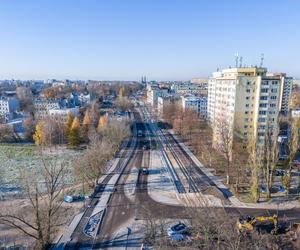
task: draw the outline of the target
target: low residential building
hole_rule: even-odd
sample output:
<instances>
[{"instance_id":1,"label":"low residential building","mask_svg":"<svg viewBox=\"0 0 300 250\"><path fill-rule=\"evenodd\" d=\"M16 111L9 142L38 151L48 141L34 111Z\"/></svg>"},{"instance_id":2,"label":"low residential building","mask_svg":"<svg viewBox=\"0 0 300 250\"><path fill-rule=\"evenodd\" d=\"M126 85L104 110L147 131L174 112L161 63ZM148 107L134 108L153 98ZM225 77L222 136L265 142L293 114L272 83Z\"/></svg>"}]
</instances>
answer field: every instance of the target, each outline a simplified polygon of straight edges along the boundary
<instances>
[{"instance_id":1,"label":"low residential building","mask_svg":"<svg viewBox=\"0 0 300 250\"><path fill-rule=\"evenodd\" d=\"M182 106L183 110L190 109L194 109L196 112L197 110L198 115L203 118L207 118L207 98L205 97L200 97L191 95L187 95L185 96L181 96Z\"/></svg>"},{"instance_id":2,"label":"low residential building","mask_svg":"<svg viewBox=\"0 0 300 250\"><path fill-rule=\"evenodd\" d=\"M82 106L90 103L92 99L91 96L91 94L89 93L81 93L79 96L80 105Z\"/></svg>"},{"instance_id":3,"label":"low residential building","mask_svg":"<svg viewBox=\"0 0 300 250\"><path fill-rule=\"evenodd\" d=\"M34 107L35 111L35 115L37 119L40 119L45 117L49 115L49 110L54 109L60 109L62 102L62 100L60 99L48 99L42 98L44 99L35 99L33 102Z\"/></svg>"},{"instance_id":4,"label":"low residential building","mask_svg":"<svg viewBox=\"0 0 300 250\"><path fill-rule=\"evenodd\" d=\"M294 109L296 110L291 110L291 114L292 118L299 118L300 116L300 109Z\"/></svg>"},{"instance_id":5,"label":"low residential building","mask_svg":"<svg viewBox=\"0 0 300 250\"><path fill-rule=\"evenodd\" d=\"M68 114L70 113L73 116L78 116L79 114L79 108L77 107L73 107L75 108L54 108L49 110L48 112L49 116L55 118L53 119L59 120L63 122L65 122Z\"/></svg>"},{"instance_id":6,"label":"low residential building","mask_svg":"<svg viewBox=\"0 0 300 250\"><path fill-rule=\"evenodd\" d=\"M161 97L167 95L169 93L169 89L165 88L159 88L158 85L154 84L148 84L147 87L147 101L152 107L156 108L158 103L158 97Z\"/></svg>"}]
</instances>

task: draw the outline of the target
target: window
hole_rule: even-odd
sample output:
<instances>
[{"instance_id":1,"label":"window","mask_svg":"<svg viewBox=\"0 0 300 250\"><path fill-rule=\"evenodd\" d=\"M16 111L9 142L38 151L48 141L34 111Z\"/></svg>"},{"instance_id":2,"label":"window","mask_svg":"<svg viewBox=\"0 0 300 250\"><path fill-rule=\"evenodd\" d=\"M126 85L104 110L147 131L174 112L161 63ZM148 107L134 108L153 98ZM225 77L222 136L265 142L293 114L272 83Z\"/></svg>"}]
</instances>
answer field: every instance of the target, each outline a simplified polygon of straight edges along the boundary
<instances>
[{"instance_id":1,"label":"window","mask_svg":"<svg viewBox=\"0 0 300 250\"><path fill-rule=\"evenodd\" d=\"M247 89L246 92L249 93L250 93L250 89Z\"/></svg>"},{"instance_id":2,"label":"window","mask_svg":"<svg viewBox=\"0 0 300 250\"><path fill-rule=\"evenodd\" d=\"M277 89L272 89L271 92L273 93L277 93Z\"/></svg>"},{"instance_id":3,"label":"window","mask_svg":"<svg viewBox=\"0 0 300 250\"><path fill-rule=\"evenodd\" d=\"M260 96L260 100L267 100L268 98L268 96Z\"/></svg>"},{"instance_id":4,"label":"window","mask_svg":"<svg viewBox=\"0 0 300 250\"><path fill-rule=\"evenodd\" d=\"M246 104L245 107L248 108L249 106L249 104Z\"/></svg>"},{"instance_id":5,"label":"window","mask_svg":"<svg viewBox=\"0 0 300 250\"><path fill-rule=\"evenodd\" d=\"M268 85L268 81L264 81L263 80L262 85Z\"/></svg>"},{"instance_id":6,"label":"window","mask_svg":"<svg viewBox=\"0 0 300 250\"><path fill-rule=\"evenodd\" d=\"M250 112L246 111L245 110L245 114L248 114Z\"/></svg>"},{"instance_id":7,"label":"window","mask_svg":"<svg viewBox=\"0 0 300 250\"><path fill-rule=\"evenodd\" d=\"M263 88L262 90L261 88L261 93L268 93L268 88Z\"/></svg>"},{"instance_id":8,"label":"window","mask_svg":"<svg viewBox=\"0 0 300 250\"><path fill-rule=\"evenodd\" d=\"M246 98L248 101L250 97L248 96Z\"/></svg>"},{"instance_id":9,"label":"window","mask_svg":"<svg viewBox=\"0 0 300 250\"><path fill-rule=\"evenodd\" d=\"M277 98L277 96L271 96L271 100L276 100Z\"/></svg>"},{"instance_id":10,"label":"window","mask_svg":"<svg viewBox=\"0 0 300 250\"><path fill-rule=\"evenodd\" d=\"M264 118L260 118L259 117L258 122L265 122L267 120Z\"/></svg>"},{"instance_id":11,"label":"window","mask_svg":"<svg viewBox=\"0 0 300 250\"><path fill-rule=\"evenodd\" d=\"M271 103L270 106L271 107L273 108L277 106L276 105L275 103Z\"/></svg>"},{"instance_id":12,"label":"window","mask_svg":"<svg viewBox=\"0 0 300 250\"><path fill-rule=\"evenodd\" d=\"M266 115L266 111L259 111L259 115Z\"/></svg>"},{"instance_id":13,"label":"window","mask_svg":"<svg viewBox=\"0 0 300 250\"><path fill-rule=\"evenodd\" d=\"M267 103L260 103L259 107L262 108L266 108L267 107Z\"/></svg>"}]
</instances>

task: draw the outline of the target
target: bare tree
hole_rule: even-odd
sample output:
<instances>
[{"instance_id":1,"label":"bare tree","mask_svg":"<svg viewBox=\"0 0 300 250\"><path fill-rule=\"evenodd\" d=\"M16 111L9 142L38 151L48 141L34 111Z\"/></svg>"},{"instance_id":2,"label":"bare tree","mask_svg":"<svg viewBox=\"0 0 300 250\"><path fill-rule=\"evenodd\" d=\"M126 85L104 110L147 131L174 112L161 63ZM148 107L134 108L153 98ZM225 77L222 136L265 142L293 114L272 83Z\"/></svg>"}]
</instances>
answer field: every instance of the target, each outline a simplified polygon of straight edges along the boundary
<instances>
[{"instance_id":1,"label":"bare tree","mask_svg":"<svg viewBox=\"0 0 300 250\"><path fill-rule=\"evenodd\" d=\"M300 108L300 89L295 90L297 89L295 89L292 93L290 104L290 107L291 109L295 109Z\"/></svg>"},{"instance_id":2,"label":"bare tree","mask_svg":"<svg viewBox=\"0 0 300 250\"><path fill-rule=\"evenodd\" d=\"M232 160L232 153L233 137L233 133L231 128L230 127L230 122L224 119L221 119L216 122L216 134L214 139L216 148L221 152L225 159L226 165L226 179L227 179L226 183L229 184L230 182L230 171Z\"/></svg>"},{"instance_id":3,"label":"bare tree","mask_svg":"<svg viewBox=\"0 0 300 250\"><path fill-rule=\"evenodd\" d=\"M16 88L16 94L18 98L20 101L20 106L21 110L27 111L28 112L32 114L34 110L34 106L32 100L32 91L27 87L21 86Z\"/></svg>"},{"instance_id":4,"label":"bare tree","mask_svg":"<svg viewBox=\"0 0 300 250\"><path fill-rule=\"evenodd\" d=\"M107 139L99 138L99 137L93 139L88 146L83 157L75 165L75 172L79 179L81 179L82 183L87 183L91 188L95 188L99 184L99 180L101 176L105 173L105 168L107 163L113 156L113 150L112 146Z\"/></svg>"},{"instance_id":5,"label":"bare tree","mask_svg":"<svg viewBox=\"0 0 300 250\"><path fill-rule=\"evenodd\" d=\"M263 142L258 146L258 150L257 155L258 159L261 159L262 171L266 188L267 197L271 199L271 190L273 183L274 177L274 173L278 159L278 144L277 140L278 136L278 130L277 126L273 128L273 125L267 124L267 129Z\"/></svg>"},{"instance_id":6,"label":"bare tree","mask_svg":"<svg viewBox=\"0 0 300 250\"><path fill-rule=\"evenodd\" d=\"M63 193L65 180L64 179L66 172L66 163L62 162L62 163L46 161L43 157L42 164L42 169L39 181L34 173L30 174L22 171L22 178L25 195L27 202L25 208L21 209L13 207L11 209L3 208L0 209L0 223L7 225L20 231L26 235L36 240L37 242L36 249L47 249L53 239L56 228L64 223L64 211L61 205L63 200L61 196Z\"/></svg>"},{"instance_id":7,"label":"bare tree","mask_svg":"<svg viewBox=\"0 0 300 250\"><path fill-rule=\"evenodd\" d=\"M75 172L77 176L83 183L87 183L91 188L95 188L98 185L100 177L104 174L106 169L107 163L113 156L120 146L123 141L129 134L129 130L128 125L118 122L110 122L106 128L101 131L101 134L97 134L96 131L90 131L90 142L84 155L75 165Z\"/></svg>"},{"instance_id":8,"label":"bare tree","mask_svg":"<svg viewBox=\"0 0 300 250\"><path fill-rule=\"evenodd\" d=\"M199 121L197 111L193 109L191 109L187 108L183 113L183 127L182 132L184 137L185 137L190 141L191 141L192 137L196 132L198 128L199 124Z\"/></svg>"},{"instance_id":9,"label":"bare tree","mask_svg":"<svg viewBox=\"0 0 300 250\"><path fill-rule=\"evenodd\" d=\"M288 246L292 245L285 239L272 235L264 235L254 231L249 234L244 235L237 232L236 221L239 219L229 214L222 208L213 209L199 208L188 208L186 212L189 216L188 222L191 227L191 240L184 240L180 242L174 242L169 237L164 234L159 234L158 228L159 222L153 218L147 218L148 226L148 230L145 231L153 233L149 235L156 235L154 242L155 249L208 249L206 250L215 249L233 250L268 249L286 249L282 246Z\"/></svg>"},{"instance_id":10,"label":"bare tree","mask_svg":"<svg viewBox=\"0 0 300 250\"><path fill-rule=\"evenodd\" d=\"M176 116L178 109L177 105L175 103L171 103L163 107L163 117L164 121L170 125L171 126L172 126L174 119Z\"/></svg>"},{"instance_id":11,"label":"bare tree","mask_svg":"<svg viewBox=\"0 0 300 250\"><path fill-rule=\"evenodd\" d=\"M116 99L115 103L115 107L119 110L123 112L128 111L132 108L132 104L130 100L126 97L122 96L120 96Z\"/></svg>"},{"instance_id":12,"label":"bare tree","mask_svg":"<svg viewBox=\"0 0 300 250\"><path fill-rule=\"evenodd\" d=\"M24 120L25 135L25 139L29 141L33 141L33 135L35 131L35 122L32 117L29 117Z\"/></svg>"},{"instance_id":13,"label":"bare tree","mask_svg":"<svg viewBox=\"0 0 300 250\"><path fill-rule=\"evenodd\" d=\"M232 169L235 171L236 175L236 181L235 183L236 187L236 191L237 195L238 193L240 182L243 177L244 171L243 171L247 165L248 155L243 139L239 137L236 135L234 135L232 145Z\"/></svg>"},{"instance_id":14,"label":"bare tree","mask_svg":"<svg viewBox=\"0 0 300 250\"><path fill-rule=\"evenodd\" d=\"M113 147L115 152L118 149L123 140L129 136L130 134L129 124L128 124L125 122L113 121L109 121L108 125L101 131L101 133L110 143Z\"/></svg>"},{"instance_id":15,"label":"bare tree","mask_svg":"<svg viewBox=\"0 0 300 250\"><path fill-rule=\"evenodd\" d=\"M90 105L87 111L88 111L90 117L91 123L92 124L95 126L97 126L100 115L99 110L99 105L97 101L93 101Z\"/></svg>"},{"instance_id":16,"label":"bare tree","mask_svg":"<svg viewBox=\"0 0 300 250\"><path fill-rule=\"evenodd\" d=\"M15 141L16 138L15 137L13 127L9 125L4 124L0 124L0 142L11 142Z\"/></svg>"},{"instance_id":17,"label":"bare tree","mask_svg":"<svg viewBox=\"0 0 300 250\"><path fill-rule=\"evenodd\" d=\"M173 124L172 123L173 127L173 128L179 135L183 135L183 131L184 127L183 123L184 117L184 113L181 106L177 106L176 116L174 117Z\"/></svg>"},{"instance_id":18,"label":"bare tree","mask_svg":"<svg viewBox=\"0 0 300 250\"><path fill-rule=\"evenodd\" d=\"M300 146L300 118L295 118L297 119L293 119L290 121L291 133L291 137L288 143L288 157L285 164L288 167L287 172L283 178L284 185L287 191L287 195L289 193L291 181L291 173L293 166L293 162L299 150Z\"/></svg>"},{"instance_id":19,"label":"bare tree","mask_svg":"<svg viewBox=\"0 0 300 250\"><path fill-rule=\"evenodd\" d=\"M247 150L248 150L248 164L251 171L251 175L250 188L251 195L254 202L258 202L260 197L259 182L259 174L262 167L262 160L259 154L258 153L257 143L256 138L253 136L249 138Z\"/></svg>"}]
</instances>

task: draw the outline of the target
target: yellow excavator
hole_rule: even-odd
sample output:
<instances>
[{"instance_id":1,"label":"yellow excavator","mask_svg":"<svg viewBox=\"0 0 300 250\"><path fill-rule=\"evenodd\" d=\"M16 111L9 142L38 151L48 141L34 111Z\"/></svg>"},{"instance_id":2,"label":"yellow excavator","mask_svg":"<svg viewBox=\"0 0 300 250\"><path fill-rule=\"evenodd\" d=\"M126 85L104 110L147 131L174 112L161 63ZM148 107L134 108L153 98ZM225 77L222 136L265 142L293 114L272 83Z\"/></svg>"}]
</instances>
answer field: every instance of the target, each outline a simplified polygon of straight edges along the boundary
<instances>
[{"instance_id":1,"label":"yellow excavator","mask_svg":"<svg viewBox=\"0 0 300 250\"><path fill-rule=\"evenodd\" d=\"M253 231L259 222L265 222L269 221L272 222L273 226L273 228L271 231L272 234L277 234L278 230L278 217L275 213L273 216L261 216L255 217L247 215L248 216L241 217L238 219L237 224L238 231L241 233L242 232L249 232Z\"/></svg>"}]
</instances>

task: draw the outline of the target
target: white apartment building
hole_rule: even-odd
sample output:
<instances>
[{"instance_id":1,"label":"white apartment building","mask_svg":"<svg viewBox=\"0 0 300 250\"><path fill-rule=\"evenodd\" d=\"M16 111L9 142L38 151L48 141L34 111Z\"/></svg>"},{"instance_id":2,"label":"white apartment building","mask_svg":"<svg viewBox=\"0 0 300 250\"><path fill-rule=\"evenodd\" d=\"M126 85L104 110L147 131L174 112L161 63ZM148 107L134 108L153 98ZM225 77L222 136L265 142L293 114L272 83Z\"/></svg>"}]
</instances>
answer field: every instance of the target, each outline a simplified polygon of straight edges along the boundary
<instances>
[{"instance_id":1,"label":"white apartment building","mask_svg":"<svg viewBox=\"0 0 300 250\"><path fill-rule=\"evenodd\" d=\"M49 110L58 109L60 109L60 100L58 99L35 99L33 102L33 103L35 110L35 114L37 118L43 118L49 115Z\"/></svg>"},{"instance_id":2,"label":"white apartment building","mask_svg":"<svg viewBox=\"0 0 300 250\"><path fill-rule=\"evenodd\" d=\"M152 107L156 108L158 103L158 97L161 97L167 95L169 91L169 89L165 88L159 88L158 86L154 85L148 85L147 88L147 101Z\"/></svg>"},{"instance_id":3,"label":"white apartment building","mask_svg":"<svg viewBox=\"0 0 300 250\"><path fill-rule=\"evenodd\" d=\"M6 120L8 120L12 118L14 112L18 111L20 106L19 103L18 99L11 97L0 97L0 115L5 117Z\"/></svg>"},{"instance_id":4,"label":"white apartment building","mask_svg":"<svg viewBox=\"0 0 300 250\"><path fill-rule=\"evenodd\" d=\"M200 97L189 95L185 95L187 96L181 96L181 98L182 106L183 110L189 109L193 109L197 111L197 112L200 117L207 118L207 98L205 97Z\"/></svg>"},{"instance_id":5,"label":"white apartment building","mask_svg":"<svg viewBox=\"0 0 300 250\"><path fill-rule=\"evenodd\" d=\"M289 91L290 78L286 78L285 74L268 74L266 68L248 67L242 68L231 68L225 69L221 72L215 72L209 80L208 91L208 118L212 126L214 135L214 140L218 141L218 124L220 121L228 123L231 135L235 134L241 138L247 140L250 136L254 136L259 143L263 143L267 129L271 129L273 133L277 127L277 120L279 112L287 110L290 96Z\"/></svg>"}]
</instances>

